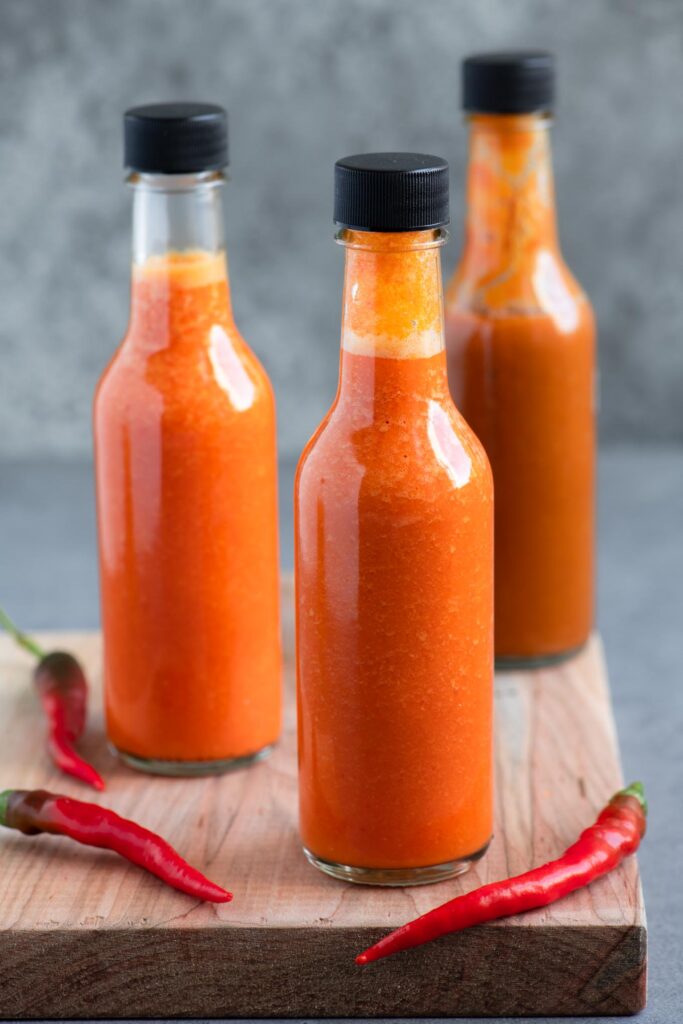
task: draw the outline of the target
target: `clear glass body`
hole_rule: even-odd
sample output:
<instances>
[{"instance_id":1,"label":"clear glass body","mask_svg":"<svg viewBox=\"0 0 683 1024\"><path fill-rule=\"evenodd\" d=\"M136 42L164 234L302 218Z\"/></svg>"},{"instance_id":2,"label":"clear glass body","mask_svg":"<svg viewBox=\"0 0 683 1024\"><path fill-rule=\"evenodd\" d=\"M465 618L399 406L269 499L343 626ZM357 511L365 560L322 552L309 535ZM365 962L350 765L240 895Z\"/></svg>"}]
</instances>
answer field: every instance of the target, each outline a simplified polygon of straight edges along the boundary
<instances>
[{"instance_id":1,"label":"clear glass body","mask_svg":"<svg viewBox=\"0 0 683 1024\"><path fill-rule=\"evenodd\" d=\"M275 414L273 392L264 371L239 334L232 316L222 231L221 174L134 176L132 299L128 332L98 385L94 408L95 452L107 731L112 746L133 766L159 774L196 774L221 771L264 755L279 735L281 711Z\"/></svg>"},{"instance_id":2,"label":"clear glass body","mask_svg":"<svg viewBox=\"0 0 683 1024\"><path fill-rule=\"evenodd\" d=\"M463 872L487 846L492 830L493 520L491 471L482 448L455 408L448 392L443 335L443 309L438 232L374 233L345 230L339 236L346 249L340 377L336 401L302 454L295 483L295 535L300 822L305 853L319 869L347 881L400 886L435 881Z\"/></svg>"},{"instance_id":3,"label":"clear glass body","mask_svg":"<svg viewBox=\"0 0 683 1024\"><path fill-rule=\"evenodd\" d=\"M595 329L591 306L562 259L556 229L548 117L537 115L477 115L470 118L470 156L468 177L466 234L463 255L446 293L446 339L450 388L456 403L488 452L495 483L495 546L496 568L495 641L496 662L500 667L543 664L562 659L584 645L593 623Z\"/></svg>"}]
</instances>

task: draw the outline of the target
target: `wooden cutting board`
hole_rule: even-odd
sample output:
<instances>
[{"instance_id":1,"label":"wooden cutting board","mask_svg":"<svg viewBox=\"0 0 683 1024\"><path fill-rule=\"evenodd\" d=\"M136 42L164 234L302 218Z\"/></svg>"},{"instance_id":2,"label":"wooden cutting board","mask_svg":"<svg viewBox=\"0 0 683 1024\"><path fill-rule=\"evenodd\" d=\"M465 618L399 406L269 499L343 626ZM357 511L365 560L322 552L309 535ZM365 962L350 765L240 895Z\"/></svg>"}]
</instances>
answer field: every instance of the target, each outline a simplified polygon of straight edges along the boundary
<instances>
[{"instance_id":1,"label":"wooden cutting board","mask_svg":"<svg viewBox=\"0 0 683 1024\"><path fill-rule=\"evenodd\" d=\"M233 903L219 907L195 902L106 852L89 850L57 837L27 837L0 829L0 1017L10 1019L120 1017L366 1017L632 1014L644 1006L646 977L646 923L636 859L632 858L614 873L550 908L465 932L362 969L354 966L353 956L388 930L465 890L527 869L561 853L623 781L601 647L595 638L578 658L553 669L502 674L496 679L496 836L486 857L462 879L431 886L386 890L356 887L324 877L305 861L297 837L292 587L289 579L283 585L287 699L286 729L280 746L268 762L220 778L169 780L143 776L119 764L106 750L99 695L100 639L96 633L43 634L43 643L72 649L83 658L94 686L90 731L81 748L108 780L108 792L94 798L164 835L193 863L236 894ZM53 772L43 751L43 722L30 686L30 658L0 637L0 788L46 788L89 800L89 790Z\"/></svg>"}]
</instances>

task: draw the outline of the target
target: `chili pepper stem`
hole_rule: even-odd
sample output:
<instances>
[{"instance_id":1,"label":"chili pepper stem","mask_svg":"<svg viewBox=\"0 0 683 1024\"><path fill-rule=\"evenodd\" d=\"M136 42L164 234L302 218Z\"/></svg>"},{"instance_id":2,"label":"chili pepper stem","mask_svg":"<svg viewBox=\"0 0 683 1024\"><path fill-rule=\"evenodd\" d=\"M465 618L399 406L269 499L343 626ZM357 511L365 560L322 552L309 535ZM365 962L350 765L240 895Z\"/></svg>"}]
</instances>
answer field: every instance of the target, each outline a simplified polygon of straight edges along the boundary
<instances>
[{"instance_id":1,"label":"chili pepper stem","mask_svg":"<svg viewBox=\"0 0 683 1024\"><path fill-rule=\"evenodd\" d=\"M622 796L631 796L638 800L646 816L648 811L648 806L645 794L643 783L639 781L637 781L620 791L617 795Z\"/></svg>"},{"instance_id":2,"label":"chili pepper stem","mask_svg":"<svg viewBox=\"0 0 683 1024\"><path fill-rule=\"evenodd\" d=\"M6 790L1 792L0 793L0 825L6 826L9 799L12 792L11 790Z\"/></svg>"},{"instance_id":3,"label":"chili pepper stem","mask_svg":"<svg viewBox=\"0 0 683 1024\"><path fill-rule=\"evenodd\" d=\"M5 611L0 606L0 623L19 645L38 659L42 659L45 653L35 640L20 630Z\"/></svg>"}]
</instances>

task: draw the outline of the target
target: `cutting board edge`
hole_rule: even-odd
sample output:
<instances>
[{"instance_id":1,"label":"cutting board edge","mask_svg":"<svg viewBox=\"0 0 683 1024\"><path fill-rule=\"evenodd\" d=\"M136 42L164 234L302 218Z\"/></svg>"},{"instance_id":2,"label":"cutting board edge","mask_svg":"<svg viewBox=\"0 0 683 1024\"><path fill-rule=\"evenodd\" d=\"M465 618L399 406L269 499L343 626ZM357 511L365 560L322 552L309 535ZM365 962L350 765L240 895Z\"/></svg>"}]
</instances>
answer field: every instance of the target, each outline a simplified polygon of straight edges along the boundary
<instances>
[{"instance_id":1,"label":"cutting board edge","mask_svg":"<svg viewBox=\"0 0 683 1024\"><path fill-rule=\"evenodd\" d=\"M5 983L0 983L0 1019L182 1018L439 1017L476 1016L633 1015L646 1005L647 930L644 925L564 928L542 926L526 930L526 942L515 932L490 925L441 940L438 944L361 969L353 964L353 955L384 932L378 928L271 928L265 943L262 929L146 929L103 933L95 928L75 933L45 932L40 951L27 957L21 933L0 931L0 955ZM129 969L106 970L120 943ZM262 983L262 965L266 960L272 980L267 992ZM560 983L556 989L548 986L549 965ZM232 967L242 970L237 987ZM101 957L100 943L107 943L106 955ZM334 988L329 987L330 972L334 974Z\"/></svg>"}]
</instances>

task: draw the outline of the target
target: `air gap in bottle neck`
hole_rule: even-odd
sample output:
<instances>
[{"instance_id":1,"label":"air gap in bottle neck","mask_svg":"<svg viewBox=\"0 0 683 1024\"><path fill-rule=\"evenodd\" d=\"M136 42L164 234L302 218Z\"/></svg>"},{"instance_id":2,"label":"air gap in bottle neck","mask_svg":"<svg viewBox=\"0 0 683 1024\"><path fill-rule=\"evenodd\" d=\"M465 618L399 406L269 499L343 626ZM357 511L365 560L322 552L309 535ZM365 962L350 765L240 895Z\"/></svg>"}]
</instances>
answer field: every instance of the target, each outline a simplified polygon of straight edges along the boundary
<instances>
[{"instance_id":1,"label":"air gap in bottle neck","mask_svg":"<svg viewBox=\"0 0 683 1024\"><path fill-rule=\"evenodd\" d=\"M128 173L127 180L133 189L133 260L135 267L154 262L193 259L198 263L221 262L224 252L221 190L228 161L227 113L222 107L204 103L165 103L140 106L128 110L124 116L124 160Z\"/></svg>"}]
</instances>

